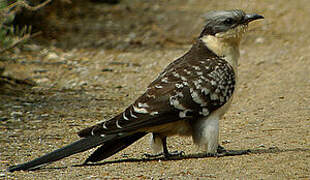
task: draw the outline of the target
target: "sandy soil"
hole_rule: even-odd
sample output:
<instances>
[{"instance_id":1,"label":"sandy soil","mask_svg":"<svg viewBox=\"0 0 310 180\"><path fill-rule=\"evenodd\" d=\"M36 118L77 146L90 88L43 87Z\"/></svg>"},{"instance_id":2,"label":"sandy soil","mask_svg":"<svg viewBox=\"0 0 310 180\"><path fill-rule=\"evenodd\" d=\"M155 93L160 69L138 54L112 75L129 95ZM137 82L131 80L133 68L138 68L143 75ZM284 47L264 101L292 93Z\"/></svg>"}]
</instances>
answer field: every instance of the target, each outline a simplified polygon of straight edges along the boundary
<instances>
[{"instance_id":1,"label":"sandy soil","mask_svg":"<svg viewBox=\"0 0 310 180\"><path fill-rule=\"evenodd\" d=\"M100 4L79 18L65 19L68 29L49 46L34 44L29 45L21 51L3 55L1 65L6 67L3 75L21 79L29 79L37 83L34 87L16 82L1 86L0 102L0 179L102 179L106 178L123 179L133 178L148 179L310 179L310 44L310 35L308 19L310 12L309 2L305 0L287 1L217 1L180 0L162 1L124 1L114 6ZM248 12L256 12L265 16L265 20L251 24L249 32L242 44L239 72L239 87L231 108L220 123L220 142L228 149L249 149L254 152L248 155L212 158L143 161L143 153L151 153L147 136L128 148L106 160L93 166L76 167L91 153L87 152L75 155L52 164L38 171L9 173L4 170L10 165L27 161L78 139L76 131L102 120L107 119L120 112L135 99L167 64L187 51L203 25L202 15L209 10L241 8ZM196 149L190 138L173 137L168 140L170 150L183 150L186 154L195 153ZM133 157L135 161L126 161Z\"/></svg>"}]
</instances>

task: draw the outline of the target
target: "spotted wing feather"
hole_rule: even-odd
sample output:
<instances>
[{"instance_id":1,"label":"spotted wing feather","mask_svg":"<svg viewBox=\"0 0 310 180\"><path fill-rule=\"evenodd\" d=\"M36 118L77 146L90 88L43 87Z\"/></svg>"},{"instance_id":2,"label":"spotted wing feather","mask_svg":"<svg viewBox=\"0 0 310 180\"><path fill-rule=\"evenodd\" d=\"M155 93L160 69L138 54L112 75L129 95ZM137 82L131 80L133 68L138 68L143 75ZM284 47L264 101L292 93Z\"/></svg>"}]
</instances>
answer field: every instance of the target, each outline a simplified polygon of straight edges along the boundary
<instances>
[{"instance_id":1,"label":"spotted wing feather","mask_svg":"<svg viewBox=\"0 0 310 180\"><path fill-rule=\"evenodd\" d=\"M111 119L94 126L84 129L78 133L82 137L93 135L112 134L126 132L137 132L139 129L164 124L186 118L189 119L195 119L203 116L207 116L212 112L226 103L233 93L235 84L235 75L232 67L224 60L218 57L214 57L209 59L202 59L198 61L184 62L181 61L170 68L168 68L153 82L149 85L147 91L141 96L122 113Z\"/></svg>"}]
</instances>

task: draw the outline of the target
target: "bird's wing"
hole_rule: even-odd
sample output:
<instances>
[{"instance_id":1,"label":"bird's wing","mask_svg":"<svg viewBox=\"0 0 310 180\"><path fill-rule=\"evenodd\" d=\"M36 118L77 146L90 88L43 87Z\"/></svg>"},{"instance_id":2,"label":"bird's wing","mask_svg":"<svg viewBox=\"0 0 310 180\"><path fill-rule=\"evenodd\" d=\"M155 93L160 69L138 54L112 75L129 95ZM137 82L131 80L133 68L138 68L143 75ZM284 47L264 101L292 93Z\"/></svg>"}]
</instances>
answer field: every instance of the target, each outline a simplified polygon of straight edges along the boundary
<instances>
[{"instance_id":1,"label":"bird's wing","mask_svg":"<svg viewBox=\"0 0 310 180\"><path fill-rule=\"evenodd\" d=\"M155 126L183 119L194 119L202 116L206 116L226 103L233 93L235 85L235 75L232 67L225 61L218 57L213 59L202 59L198 61L184 62L180 61L174 66L170 68L166 68L164 72L160 74L158 78L149 85L146 92L142 95L122 113L109 120L83 130L79 132L80 137L85 137L95 135L103 135L128 132L135 132L142 128Z\"/></svg>"}]
</instances>

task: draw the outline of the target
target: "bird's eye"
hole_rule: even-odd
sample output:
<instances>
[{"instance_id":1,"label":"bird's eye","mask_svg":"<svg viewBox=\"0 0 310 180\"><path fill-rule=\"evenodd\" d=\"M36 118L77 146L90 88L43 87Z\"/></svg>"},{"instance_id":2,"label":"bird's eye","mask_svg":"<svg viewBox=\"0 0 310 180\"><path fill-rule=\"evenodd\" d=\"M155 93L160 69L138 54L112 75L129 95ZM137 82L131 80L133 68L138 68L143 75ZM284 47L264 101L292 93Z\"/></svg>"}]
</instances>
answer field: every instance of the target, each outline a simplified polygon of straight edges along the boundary
<instances>
[{"instance_id":1,"label":"bird's eye","mask_svg":"<svg viewBox=\"0 0 310 180\"><path fill-rule=\"evenodd\" d=\"M234 23L234 19L230 18L226 18L223 23L227 25L232 25Z\"/></svg>"}]
</instances>

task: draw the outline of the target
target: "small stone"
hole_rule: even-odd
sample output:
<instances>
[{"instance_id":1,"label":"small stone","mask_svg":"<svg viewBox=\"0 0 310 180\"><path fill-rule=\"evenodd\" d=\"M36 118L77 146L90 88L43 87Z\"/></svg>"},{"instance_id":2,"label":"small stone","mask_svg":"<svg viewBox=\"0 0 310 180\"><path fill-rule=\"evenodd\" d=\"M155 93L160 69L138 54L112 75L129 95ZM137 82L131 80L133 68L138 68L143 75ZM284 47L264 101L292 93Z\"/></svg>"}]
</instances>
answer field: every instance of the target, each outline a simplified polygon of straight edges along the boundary
<instances>
[{"instance_id":1,"label":"small stone","mask_svg":"<svg viewBox=\"0 0 310 180\"><path fill-rule=\"evenodd\" d=\"M60 57L56 54L57 53L51 52L49 53L48 53L46 57L48 60L57 59Z\"/></svg>"},{"instance_id":2,"label":"small stone","mask_svg":"<svg viewBox=\"0 0 310 180\"><path fill-rule=\"evenodd\" d=\"M134 33L130 33L126 39L125 38L125 42L130 42L134 39L136 38L136 34Z\"/></svg>"},{"instance_id":3,"label":"small stone","mask_svg":"<svg viewBox=\"0 0 310 180\"><path fill-rule=\"evenodd\" d=\"M11 116L16 117L20 117L24 114L22 112L18 112L12 111L14 112L10 113Z\"/></svg>"},{"instance_id":4,"label":"small stone","mask_svg":"<svg viewBox=\"0 0 310 180\"><path fill-rule=\"evenodd\" d=\"M35 44L26 44L25 46L24 44L24 49L30 51L40 51L41 49L41 47Z\"/></svg>"},{"instance_id":5,"label":"small stone","mask_svg":"<svg viewBox=\"0 0 310 180\"><path fill-rule=\"evenodd\" d=\"M104 72L113 72L113 69L109 68L105 68L100 71Z\"/></svg>"},{"instance_id":6,"label":"small stone","mask_svg":"<svg viewBox=\"0 0 310 180\"><path fill-rule=\"evenodd\" d=\"M259 37L255 39L255 43L260 44L264 43L264 41L265 41L263 37Z\"/></svg>"},{"instance_id":7,"label":"small stone","mask_svg":"<svg viewBox=\"0 0 310 180\"><path fill-rule=\"evenodd\" d=\"M45 69L38 69L33 71L35 73L45 73L49 71Z\"/></svg>"},{"instance_id":8,"label":"small stone","mask_svg":"<svg viewBox=\"0 0 310 180\"><path fill-rule=\"evenodd\" d=\"M225 144L231 143L231 140L223 140L222 143Z\"/></svg>"},{"instance_id":9,"label":"small stone","mask_svg":"<svg viewBox=\"0 0 310 180\"><path fill-rule=\"evenodd\" d=\"M266 146L263 144L261 144L257 147L262 147L262 148Z\"/></svg>"},{"instance_id":10,"label":"small stone","mask_svg":"<svg viewBox=\"0 0 310 180\"><path fill-rule=\"evenodd\" d=\"M42 114L41 117L48 117L50 115L48 114Z\"/></svg>"},{"instance_id":11,"label":"small stone","mask_svg":"<svg viewBox=\"0 0 310 180\"><path fill-rule=\"evenodd\" d=\"M45 83L49 81L49 79L47 78L42 78L37 80L36 79L36 83L40 84L41 83Z\"/></svg>"},{"instance_id":12,"label":"small stone","mask_svg":"<svg viewBox=\"0 0 310 180\"><path fill-rule=\"evenodd\" d=\"M84 86L88 84L86 81L81 81L78 85L80 86Z\"/></svg>"},{"instance_id":13,"label":"small stone","mask_svg":"<svg viewBox=\"0 0 310 180\"><path fill-rule=\"evenodd\" d=\"M10 118L5 117L0 117L0 121L6 121Z\"/></svg>"},{"instance_id":14,"label":"small stone","mask_svg":"<svg viewBox=\"0 0 310 180\"><path fill-rule=\"evenodd\" d=\"M28 106L32 106L32 103L25 102L24 104L23 102L23 105Z\"/></svg>"},{"instance_id":15,"label":"small stone","mask_svg":"<svg viewBox=\"0 0 310 180\"><path fill-rule=\"evenodd\" d=\"M20 48L17 47L13 49L15 54L20 54L21 52Z\"/></svg>"},{"instance_id":16,"label":"small stone","mask_svg":"<svg viewBox=\"0 0 310 180\"><path fill-rule=\"evenodd\" d=\"M13 109L21 109L23 107L21 106L12 106Z\"/></svg>"}]
</instances>

